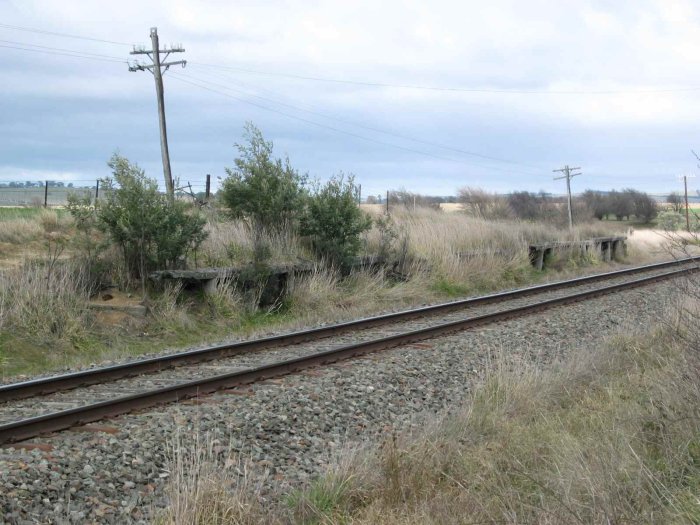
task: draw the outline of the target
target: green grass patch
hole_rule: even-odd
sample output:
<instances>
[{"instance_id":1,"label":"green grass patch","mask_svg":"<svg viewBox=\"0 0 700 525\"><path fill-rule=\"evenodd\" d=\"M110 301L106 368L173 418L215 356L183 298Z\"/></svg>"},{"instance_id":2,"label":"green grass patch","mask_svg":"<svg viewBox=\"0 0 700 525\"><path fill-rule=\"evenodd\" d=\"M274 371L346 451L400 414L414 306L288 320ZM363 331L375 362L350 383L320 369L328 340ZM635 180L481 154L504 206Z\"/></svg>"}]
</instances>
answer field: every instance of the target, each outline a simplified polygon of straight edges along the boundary
<instances>
[{"instance_id":1,"label":"green grass patch","mask_svg":"<svg viewBox=\"0 0 700 525\"><path fill-rule=\"evenodd\" d=\"M440 277L433 282L431 286L432 291L447 297L453 298L468 295L473 290L472 287L466 284L453 281L443 277Z\"/></svg>"},{"instance_id":2,"label":"green grass patch","mask_svg":"<svg viewBox=\"0 0 700 525\"><path fill-rule=\"evenodd\" d=\"M22 219L34 219L39 217L44 209L40 207L0 207L0 222ZM68 212L64 209L60 209L50 208L57 213L59 217L67 216Z\"/></svg>"}]
</instances>

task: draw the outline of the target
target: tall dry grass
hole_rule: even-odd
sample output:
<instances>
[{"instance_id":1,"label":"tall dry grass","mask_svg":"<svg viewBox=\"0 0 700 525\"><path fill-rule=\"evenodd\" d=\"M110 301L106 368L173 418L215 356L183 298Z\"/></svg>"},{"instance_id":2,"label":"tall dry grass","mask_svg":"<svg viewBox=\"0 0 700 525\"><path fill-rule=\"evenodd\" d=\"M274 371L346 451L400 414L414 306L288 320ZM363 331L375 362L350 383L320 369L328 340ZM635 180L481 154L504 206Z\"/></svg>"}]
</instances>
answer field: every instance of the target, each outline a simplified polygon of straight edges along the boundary
<instances>
[{"instance_id":1,"label":"tall dry grass","mask_svg":"<svg viewBox=\"0 0 700 525\"><path fill-rule=\"evenodd\" d=\"M209 234L199 249L198 260L203 266L227 266L245 264L257 258L261 257L275 264L295 263L300 258L310 257L310 251L305 249L300 240L293 232L269 233L257 233L258 238L256 243L256 235L243 221L237 220L224 221L216 220L210 220L207 224L205 230Z\"/></svg>"},{"instance_id":2,"label":"tall dry grass","mask_svg":"<svg viewBox=\"0 0 700 525\"><path fill-rule=\"evenodd\" d=\"M50 266L48 262L34 261L25 263L21 268L0 272L0 331L12 330L14 334L21 334L38 342L44 342L60 339L67 340L81 336L90 322L87 306L90 287L87 273L82 265L69 263Z\"/></svg>"},{"instance_id":3,"label":"tall dry grass","mask_svg":"<svg viewBox=\"0 0 700 525\"><path fill-rule=\"evenodd\" d=\"M188 432L185 436L181 428L169 441L167 459L169 481L165 491L169 504L166 510L157 515L155 522L164 525L255 525L263 523L275 523L266 518L261 505L259 495L264 476L253 476L245 464L227 452L225 447L221 447L217 440L210 437Z\"/></svg>"},{"instance_id":4,"label":"tall dry grass","mask_svg":"<svg viewBox=\"0 0 700 525\"><path fill-rule=\"evenodd\" d=\"M5 243L17 245L21 245L32 241L41 240L44 233L50 231L65 230L72 221L69 217L54 210L48 209L41 209L35 216L28 218L14 218L2 221L0 231L0 243Z\"/></svg>"},{"instance_id":5,"label":"tall dry grass","mask_svg":"<svg viewBox=\"0 0 700 525\"><path fill-rule=\"evenodd\" d=\"M448 291L451 287L457 294L461 294L520 284L532 279L527 250L527 245L549 241L568 240L578 240L607 235L615 230L608 225L595 223L579 225L572 230L560 229L548 224L513 220L494 221L482 219L462 213L446 213L427 208L418 208L414 210L400 208L390 216L391 225L400 240L404 240L409 258L414 261L411 269L424 278L428 276L437 288ZM368 253L376 253L382 250L382 231L375 227L366 237L366 249Z\"/></svg>"},{"instance_id":6,"label":"tall dry grass","mask_svg":"<svg viewBox=\"0 0 700 525\"><path fill-rule=\"evenodd\" d=\"M238 332L250 336L338 321L440 300L522 285L551 276L534 272L527 261L527 242L588 237L607 233L596 226L580 226L573 232L542 225L513 221L487 221L459 213L446 213L419 207L413 210L402 206L380 225L379 220L364 237L361 255L382 255L399 262L392 271L357 270L344 276L318 261L312 273L295 278L287 295L271 308L256 310L258 294L241 292L240 287L218 282L212 295L184 293L178 288L153 289L149 295L150 314L143 331L155 345L186 345L200 336L216 339ZM95 325L87 311L87 288L95 289L106 283L127 291L139 285L127 272L120 253L114 248L102 251L98 261L92 261L89 272L68 271L68 260L84 255L75 240L71 217L52 210L40 210L34 218L3 221L0 242L14 242L12 264L22 260L21 251L35 259L26 268L6 271L0 279L0 328L8 340L20 338L38 347L52 341L76 354L73 358L93 361L103 353L111 357L115 345L126 348L129 333L119 333L126 339L117 343L109 325ZM213 210L207 226L209 236L198 251L196 266L242 266L256 260L278 265L313 259L303 240L291 233L258 237L241 222L224 220ZM59 265L63 269L54 277L48 275ZM29 361L44 362L38 354ZM37 285L42 282L52 283L48 288Z\"/></svg>"},{"instance_id":7,"label":"tall dry grass","mask_svg":"<svg viewBox=\"0 0 700 525\"><path fill-rule=\"evenodd\" d=\"M527 257L527 243L552 240L579 239L609 234L605 227L583 225L570 232L545 225L514 221L487 221L459 213L445 213L421 207L414 210L404 208L396 210L380 227L377 220L383 216L375 213L375 226L364 237L362 255L384 255L401 261L398 276L388 272L359 270L343 275L319 262L309 274L297 276L290 285L285 305L291 314L277 320L277 328L295 328L331 321L338 321L443 299L447 296L461 296L520 285L543 278L532 270ZM238 246L239 261L250 260L252 248L252 236L240 222L220 223L214 221L209 226L211 232L205 246L211 261L225 259L231 265L231 246ZM280 240L269 239L273 254L270 260L271 264L307 255L300 240L291 236ZM231 298L224 286L211 301L214 311L241 310L243 298ZM571 260L570 267L582 264Z\"/></svg>"},{"instance_id":8,"label":"tall dry grass","mask_svg":"<svg viewBox=\"0 0 700 525\"><path fill-rule=\"evenodd\" d=\"M42 231L41 225L35 220L22 218L8 221L4 221L0 230L0 242L11 244L22 244L40 238Z\"/></svg>"}]
</instances>

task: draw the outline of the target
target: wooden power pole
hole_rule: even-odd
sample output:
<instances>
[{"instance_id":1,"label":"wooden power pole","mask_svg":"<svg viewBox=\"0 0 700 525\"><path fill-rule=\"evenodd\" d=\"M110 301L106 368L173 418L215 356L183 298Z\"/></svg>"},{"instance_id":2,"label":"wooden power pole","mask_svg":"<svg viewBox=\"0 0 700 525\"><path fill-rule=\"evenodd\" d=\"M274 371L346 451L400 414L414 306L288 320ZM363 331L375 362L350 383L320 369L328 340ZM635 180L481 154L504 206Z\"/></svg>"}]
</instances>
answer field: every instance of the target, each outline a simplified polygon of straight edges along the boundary
<instances>
[{"instance_id":1,"label":"wooden power pole","mask_svg":"<svg viewBox=\"0 0 700 525\"><path fill-rule=\"evenodd\" d=\"M687 178L695 176L682 175L682 177L684 184L685 209L686 224L686 228L688 232L690 232L689 211L688 195L687 184Z\"/></svg>"},{"instance_id":2,"label":"wooden power pole","mask_svg":"<svg viewBox=\"0 0 700 525\"><path fill-rule=\"evenodd\" d=\"M143 64L137 63L128 67L130 72L148 70L153 74L155 81L158 106L162 161L163 163L164 178L167 194L171 200L174 199L174 187L171 169L170 162L167 138L166 121L164 103L164 92L162 76L172 65L181 65L185 68L186 62L185 60L170 62L165 62L170 54L175 53L180 53L186 50L180 46L163 49L159 49L159 40L156 26L150 29L150 34L152 46L152 50L134 48L130 54L133 55L148 55L153 64ZM161 54L164 54L163 61L161 61Z\"/></svg>"},{"instance_id":3,"label":"wooden power pole","mask_svg":"<svg viewBox=\"0 0 700 525\"><path fill-rule=\"evenodd\" d=\"M567 197L568 215L569 229L573 229L572 204L571 187L570 183L571 179L575 176L581 175L581 173L572 173L572 171L582 169L579 167L570 167L566 165L562 168L553 170L553 172L562 172L565 174L560 177L555 177L554 180L566 179L567 185Z\"/></svg>"}]
</instances>

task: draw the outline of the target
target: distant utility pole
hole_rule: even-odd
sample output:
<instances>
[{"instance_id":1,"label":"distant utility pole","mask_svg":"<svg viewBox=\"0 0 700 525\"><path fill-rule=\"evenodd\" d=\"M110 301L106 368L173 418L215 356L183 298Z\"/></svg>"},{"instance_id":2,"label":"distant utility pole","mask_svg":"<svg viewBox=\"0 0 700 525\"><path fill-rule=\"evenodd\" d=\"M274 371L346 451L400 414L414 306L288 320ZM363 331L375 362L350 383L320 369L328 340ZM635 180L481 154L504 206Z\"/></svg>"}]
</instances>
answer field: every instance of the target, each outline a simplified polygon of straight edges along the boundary
<instances>
[{"instance_id":1,"label":"distant utility pole","mask_svg":"<svg viewBox=\"0 0 700 525\"><path fill-rule=\"evenodd\" d=\"M567 198L568 212L569 228L572 229L573 227L572 206L571 187L570 183L571 179L575 176L581 175L581 173L571 173L575 170L580 170L580 167L570 167L566 165L562 168L553 170L553 172L562 172L565 174L560 177L555 177L554 180L566 179L567 187Z\"/></svg>"},{"instance_id":2,"label":"distant utility pole","mask_svg":"<svg viewBox=\"0 0 700 525\"><path fill-rule=\"evenodd\" d=\"M688 197L687 184L687 179L695 177L692 175L682 175L678 178L682 178L684 183L685 206L685 211L687 231L690 232L689 211Z\"/></svg>"},{"instance_id":3,"label":"distant utility pole","mask_svg":"<svg viewBox=\"0 0 700 525\"><path fill-rule=\"evenodd\" d=\"M164 103L164 91L162 77L163 73L168 70L170 66L177 65L182 65L183 68L187 64L185 60L171 62L164 62L171 53L178 53L186 51L181 46L164 49L159 49L159 41L156 27L151 27L150 34L152 45L152 49L148 50L144 48L135 48L129 53L132 55L148 55L153 64L142 64L138 63L129 66L129 72L149 70L153 75L155 80L158 106L162 158L165 184L167 193L170 199L174 199L174 187L171 170L167 139L166 123ZM163 63L161 60L161 54L164 54Z\"/></svg>"}]
</instances>

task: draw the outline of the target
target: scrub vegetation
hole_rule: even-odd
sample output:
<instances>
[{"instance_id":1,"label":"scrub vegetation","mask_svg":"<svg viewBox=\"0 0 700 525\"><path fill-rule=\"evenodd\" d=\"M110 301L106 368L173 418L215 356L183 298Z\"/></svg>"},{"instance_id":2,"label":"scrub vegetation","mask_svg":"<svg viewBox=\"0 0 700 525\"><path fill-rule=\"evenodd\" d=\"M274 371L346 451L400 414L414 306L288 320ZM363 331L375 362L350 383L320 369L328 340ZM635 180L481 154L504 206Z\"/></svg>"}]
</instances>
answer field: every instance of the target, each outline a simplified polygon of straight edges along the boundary
<instances>
[{"instance_id":1,"label":"scrub vegetation","mask_svg":"<svg viewBox=\"0 0 700 525\"><path fill-rule=\"evenodd\" d=\"M66 209L21 209L2 216L0 244L0 373L5 377L54 369L192 344L346 319L428 302L516 286L575 273L582 264L597 263L564 258L545 274L532 269L527 258L527 243L581 239L615 233L614 223L578 221L573 231L562 227L565 214L561 206L538 199L534 208L528 204L531 194L523 194L508 205L511 213L500 216L494 212L505 204L479 197L475 189L461 212L444 213L428 199L401 190L388 215L378 206L357 206L358 189L351 175L338 174L321 184L294 170L289 159L275 157L273 147L253 125L247 125L245 143L237 146L238 154L217 195L205 206L181 200L171 202L157 191L157 184L135 164L117 154L109 161L113 177L103 182L106 196L97 206L81 195L72 196ZM273 266L301 262L312 269L289 282L286 292L271 304L260 305L261 290L245 290L239 282L219 282L212 294L151 282L147 276L154 270L211 267L241 267L248 282L262 282ZM95 308L95 302L145 307L148 313L144 318ZM543 209L527 219L511 212L517 201L520 210ZM374 266L358 264L360 260L373 262Z\"/></svg>"}]
</instances>

